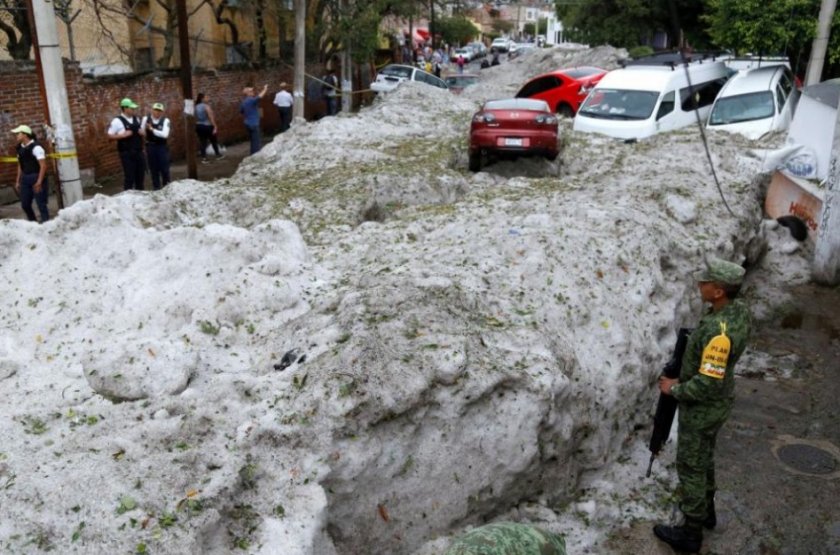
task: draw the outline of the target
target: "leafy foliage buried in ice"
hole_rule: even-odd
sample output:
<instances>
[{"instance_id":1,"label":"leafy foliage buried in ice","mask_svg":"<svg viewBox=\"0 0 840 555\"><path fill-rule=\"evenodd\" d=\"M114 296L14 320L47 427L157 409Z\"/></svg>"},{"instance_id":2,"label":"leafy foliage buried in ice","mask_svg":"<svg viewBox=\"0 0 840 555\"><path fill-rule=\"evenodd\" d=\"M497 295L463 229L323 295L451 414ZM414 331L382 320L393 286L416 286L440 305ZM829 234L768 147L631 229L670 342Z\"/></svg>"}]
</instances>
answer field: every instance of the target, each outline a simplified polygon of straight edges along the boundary
<instances>
[{"instance_id":1,"label":"leafy foliage buried in ice","mask_svg":"<svg viewBox=\"0 0 840 555\"><path fill-rule=\"evenodd\" d=\"M561 537L534 526L510 522L502 522L487 525L473 529L456 540L445 555L566 555L565 540Z\"/></svg>"}]
</instances>

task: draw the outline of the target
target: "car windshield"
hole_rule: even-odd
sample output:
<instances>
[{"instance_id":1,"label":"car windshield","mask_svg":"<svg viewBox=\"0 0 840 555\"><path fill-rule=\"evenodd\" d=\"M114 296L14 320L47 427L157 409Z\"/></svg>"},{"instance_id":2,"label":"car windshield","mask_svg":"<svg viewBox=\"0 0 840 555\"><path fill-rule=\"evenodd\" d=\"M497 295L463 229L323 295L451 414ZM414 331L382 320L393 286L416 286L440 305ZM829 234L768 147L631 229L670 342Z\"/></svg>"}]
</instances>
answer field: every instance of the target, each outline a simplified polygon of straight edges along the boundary
<instances>
[{"instance_id":1,"label":"car windshield","mask_svg":"<svg viewBox=\"0 0 840 555\"><path fill-rule=\"evenodd\" d=\"M484 110L519 110L548 111L548 106L546 102L541 100L515 98L513 99L509 99L489 101L484 105Z\"/></svg>"},{"instance_id":2,"label":"car windshield","mask_svg":"<svg viewBox=\"0 0 840 555\"><path fill-rule=\"evenodd\" d=\"M446 77L445 82L450 87L465 87L471 85L476 84L478 80L476 76L453 75Z\"/></svg>"},{"instance_id":3,"label":"car windshield","mask_svg":"<svg viewBox=\"0 0 840 555\"><path fill-rule=\"evenodd\" d=\"M771 91L758 92L719 98L710 116L709 125L722 125L768 118L775 114L775 105Z\"/></svg>"},{"instance_id":4,"label":"car windshield","mask_svg":"<svg viewBox=\"0 0 840 555\"><path fill-rule=\"evenodd\" d=\"M596 89L588 96L578 113L591 117L605 119L630 120L645 120L650 117L659 97L659 93L654 91L645 91L610 89Z\"/></svg>"},{"instance_id":5,"label":"car windshield","mask_svg":"<svg viewBox=\"0 0 840 555\"><path fill-rule=\"evenodd\" d=\"M380 72L380 74L388 76L400 77L401 78L410 79L411 75L413 69L409 67L403 66L391 65L383 68Z\"/></svg>"}]
</instances>

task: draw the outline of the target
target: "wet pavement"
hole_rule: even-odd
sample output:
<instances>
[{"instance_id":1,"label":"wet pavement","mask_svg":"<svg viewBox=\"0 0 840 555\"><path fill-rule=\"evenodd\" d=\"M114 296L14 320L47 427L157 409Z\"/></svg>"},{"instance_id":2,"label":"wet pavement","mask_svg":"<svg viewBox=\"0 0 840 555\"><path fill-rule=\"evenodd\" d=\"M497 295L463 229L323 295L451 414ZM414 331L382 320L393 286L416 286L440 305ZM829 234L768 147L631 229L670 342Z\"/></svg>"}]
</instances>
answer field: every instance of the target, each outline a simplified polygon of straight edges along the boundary
<instances>
[{"instance_id":1,"label":"wet pavement","mask_svg":"<svg viewBox=\"0 0 840 555\"><path fill-rule=\"evenodd\" d=\"M737 555L840 555L840 374L840 288L809 284L792 288L793 300L766 322L758 322L750 347L752 354L740 362L742 375L737 378L737 398L731 417L720 433L716 453L716 471L719 490L716 500L718 527L704 534L702 554ZM673 550L653 537L651 522L640 522L616 535L618 548L610 553L631 554L672 554Z\"/></svg>"}]
</instances>

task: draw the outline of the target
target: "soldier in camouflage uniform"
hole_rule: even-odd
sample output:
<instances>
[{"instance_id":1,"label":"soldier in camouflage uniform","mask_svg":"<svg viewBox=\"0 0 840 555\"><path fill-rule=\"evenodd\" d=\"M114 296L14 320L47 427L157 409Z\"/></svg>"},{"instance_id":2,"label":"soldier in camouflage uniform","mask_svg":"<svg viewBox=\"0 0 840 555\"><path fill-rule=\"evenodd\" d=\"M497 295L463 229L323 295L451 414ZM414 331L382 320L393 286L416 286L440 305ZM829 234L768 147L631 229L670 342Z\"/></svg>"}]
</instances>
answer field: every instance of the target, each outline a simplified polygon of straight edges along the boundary
<instances>
[{"instance_id":1,"label":"soldier in camouflage uniform","mask_svg":"<svg viewBox=\"0 0 840 555\"><path fill-rule=\"evenodd\" d=\"M478 527L468 532L456 540L450 548L446 551L445 555L566 555L565 542L562 537L534 526L510 522L501 522Z\"/></svg>"},{"instance_id":2,"label":"soldier in camouflage uniform","mask_svg":"<svg viewBox=\"0 0 840 555\"><path fill-rule=\"evenodd\" d=\"M681 526L658 525L653 528L656 536L677 549L690 552L699 552L702 541L702 527L712 528L717 524L714 506L715 480L713 456L717 434L730 414L734 398L734 367L744 350L750 333L751 321L749 310L741 300L735 300L746 272L740 265L714 258L706 261L707 267L697 278L703 301L711 304L711 310L704 316L689 337L678 380L660 377L659 386L662 393L673 396L679 403L679 429L677 451L677 469L679 480L677 495L685 520Z\"/></svg>"}]
</instances>

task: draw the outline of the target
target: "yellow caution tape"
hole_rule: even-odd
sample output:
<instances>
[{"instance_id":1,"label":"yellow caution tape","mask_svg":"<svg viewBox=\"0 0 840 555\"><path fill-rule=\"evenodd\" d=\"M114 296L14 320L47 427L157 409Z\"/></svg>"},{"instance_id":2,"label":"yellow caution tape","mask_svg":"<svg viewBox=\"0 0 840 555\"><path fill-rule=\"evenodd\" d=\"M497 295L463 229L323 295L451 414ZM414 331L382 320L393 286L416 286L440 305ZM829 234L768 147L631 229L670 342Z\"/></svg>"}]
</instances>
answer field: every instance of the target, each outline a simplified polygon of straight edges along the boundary
<instances>
[{"instance_id":1,"label":"yellow caution tape","mask_svg":"<svg viewBox=\"0 0 840 555\"><path fill-rule=\"evenodd\" d=\"M57 153L50 153L46 155L48 158L57 159L75 158L79 156L74 150L69 152ZM17 163L18 161L17 157L4 156L0 158L0 163Z\"/></svg>"}]
</instances>

